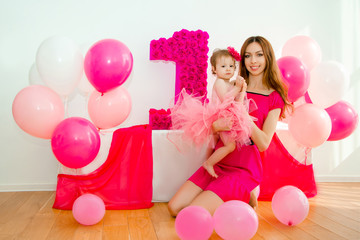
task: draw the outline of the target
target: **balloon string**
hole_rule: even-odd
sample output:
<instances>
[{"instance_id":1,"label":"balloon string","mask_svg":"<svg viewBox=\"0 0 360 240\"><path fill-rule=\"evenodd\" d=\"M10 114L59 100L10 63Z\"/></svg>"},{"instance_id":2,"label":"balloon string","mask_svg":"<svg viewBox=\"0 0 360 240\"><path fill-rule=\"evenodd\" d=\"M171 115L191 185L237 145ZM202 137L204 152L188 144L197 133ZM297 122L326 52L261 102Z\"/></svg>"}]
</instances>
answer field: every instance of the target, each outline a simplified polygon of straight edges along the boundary
<instances>
[{"instance_id":1,"label":"balloon string","mask_svg":"<svg viewBox=\"0 0 360 240\"><path fill-rule=\"evenodd\" d=\"M307 163L308 155L311 150L311 148L310 147L306 147L305 150L305 165L307 165Z\"/></svg>"},{"instance_id":2,"label":"balloon string","mask_svg":"<svg viewBox=\"0 0 360 240\"><path fill-rule=\"evenodd\" d=\"M108 130L100 129L98 128L99 135L100 134L104 136L108 133L112 133L116 130L118 129Z\"/></svg>"},{"instance_id":3,"label":"balloon string","mask_svg":"<svg viewBox=\"0 0 360 240\"><path fill-rule=\"evenodd\" d=\"M64 99L64 104L65 114L65 118L69 117L68 116L68 96L65 96Z\"/></svg>"}]
</instances>

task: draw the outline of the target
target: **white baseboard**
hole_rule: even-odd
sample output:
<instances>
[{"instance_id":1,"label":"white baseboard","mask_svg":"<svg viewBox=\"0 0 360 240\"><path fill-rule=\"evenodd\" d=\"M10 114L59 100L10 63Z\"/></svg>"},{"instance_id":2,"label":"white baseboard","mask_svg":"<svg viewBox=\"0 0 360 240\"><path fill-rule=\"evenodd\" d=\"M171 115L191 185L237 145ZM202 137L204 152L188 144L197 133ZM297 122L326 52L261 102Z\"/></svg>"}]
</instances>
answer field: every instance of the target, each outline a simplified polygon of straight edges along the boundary
<instances>
[{"instance_id":1,"label":"white baseboard","mask_svg":"<svg viewBox=\"0 0 360 240\"><path fill-rule=\"evenodd\" d=\"M56 184L0 184L0 192L12 192L31 191L55 191L56 189ZM357 175L351 176L345 175L341 176L341 175L336 176L330 175L319 175L315 177L316 182L360 182L360 176L355 176Z\"/></svg>"},{"instance_id":2,"label":"white baseboard","mask_svg":"<svg viewBox=\"0 0 360 240\"><path fill-rule=\"evenodd\" d=\"M354 175L335 175L337 176L331 175L316 175L315 178L316 182L360 182L360 176Z\"/></svg>"},{"instance_id":3,"label":"white baseboard","mask_svg":"<svg viewBox=\"0 0 360 240\"><path fill-rule=\"evenodd\" d=\"M0 192L12 192L31 191L55 191L56 189L56 184L0 184Z\"/></svg>"}]
</instances>

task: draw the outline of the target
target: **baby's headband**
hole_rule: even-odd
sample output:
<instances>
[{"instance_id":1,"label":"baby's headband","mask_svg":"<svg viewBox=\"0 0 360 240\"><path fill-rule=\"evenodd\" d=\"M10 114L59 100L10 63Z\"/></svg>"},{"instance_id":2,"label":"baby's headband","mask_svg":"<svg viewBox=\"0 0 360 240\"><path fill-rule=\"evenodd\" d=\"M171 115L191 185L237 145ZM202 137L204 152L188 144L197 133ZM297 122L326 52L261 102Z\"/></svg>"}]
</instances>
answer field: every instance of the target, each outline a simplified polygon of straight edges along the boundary
<instances>
[{"instance_id":1,"label":"baby's headband","mask_svg":"<svg viewBox=\"0 0 360 240\"><path fill-rule=\"evenodd\" d=\"M232 56L236 61L241 61L241 57L240 53L235 50L234 48L229 46L227 49Z\"/></svg>"}]
</instances>

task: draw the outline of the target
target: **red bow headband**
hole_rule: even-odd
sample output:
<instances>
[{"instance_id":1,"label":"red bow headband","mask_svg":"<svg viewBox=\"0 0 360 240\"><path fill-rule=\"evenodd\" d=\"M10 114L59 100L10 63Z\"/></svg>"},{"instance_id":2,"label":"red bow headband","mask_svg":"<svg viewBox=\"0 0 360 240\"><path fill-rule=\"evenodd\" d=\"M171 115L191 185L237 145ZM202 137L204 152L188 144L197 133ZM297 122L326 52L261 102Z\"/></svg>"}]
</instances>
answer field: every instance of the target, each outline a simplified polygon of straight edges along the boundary
<instances>
[{"instance_id":1,"label":"red bow headband","mask_svg":"<svg viewBox=\"0 0 360 240\"><path fill-rule=\"evenodd\" d=\"M232 47L228 47L227 49L232 56L236 61L241 61L241 55Z\"/></svg>"}]
</instances>

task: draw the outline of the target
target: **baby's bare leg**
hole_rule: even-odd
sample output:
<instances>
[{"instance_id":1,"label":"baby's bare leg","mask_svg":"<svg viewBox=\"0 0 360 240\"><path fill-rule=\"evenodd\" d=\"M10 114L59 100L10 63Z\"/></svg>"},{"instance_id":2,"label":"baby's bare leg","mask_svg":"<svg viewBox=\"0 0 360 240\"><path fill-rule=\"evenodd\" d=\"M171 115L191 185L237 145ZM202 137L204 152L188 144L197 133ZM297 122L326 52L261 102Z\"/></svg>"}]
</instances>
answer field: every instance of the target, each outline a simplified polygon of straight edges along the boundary
<instances>
[{"instance_id":1,"label":"baby's bare leg","mask_svg":"<svg viewBox=\"0 0 360 240\"><path fill-rule=\"evenodd\" d=\"M230 142L228 143L222 147L221 147L214 151L212 155L210 156L208 160L203 163L203 167L208 171L210 175L216 178L219 176L216 174L214 169L213 166L221 160L227 155L231 152L235 150L236 144L235 142Z\"/></svg>"}]
</instances>

